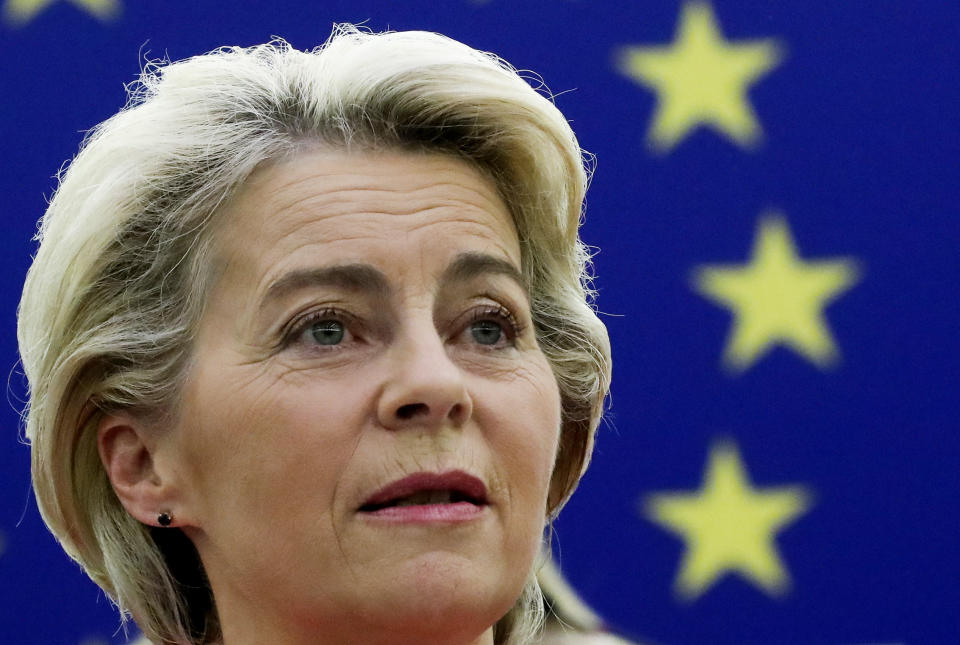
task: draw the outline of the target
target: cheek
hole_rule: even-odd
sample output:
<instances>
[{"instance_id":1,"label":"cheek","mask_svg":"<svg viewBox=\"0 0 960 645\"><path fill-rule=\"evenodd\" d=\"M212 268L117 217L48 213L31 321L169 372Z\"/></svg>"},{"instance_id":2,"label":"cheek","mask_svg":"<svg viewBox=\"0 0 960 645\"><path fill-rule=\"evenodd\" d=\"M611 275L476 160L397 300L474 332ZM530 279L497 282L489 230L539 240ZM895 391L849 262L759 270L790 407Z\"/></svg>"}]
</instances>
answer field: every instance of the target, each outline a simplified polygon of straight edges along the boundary
<instances>
[{"instance_id":1,"label":"cheek","mask_svg":"<svg viewBox=\"0 0 960 645\"><path fill-rule=\"evenodd\" d=\"M202 510L199 522L225 523L242 517L248 523L252 517L270 521L308 517L314 521L330 512L336 496L337 484L353 453L365 418L362 391L306 378L255 379L243 381L220 374L215 380L208 377L184 410L182 459L188 466L196 501Z\"/></svg>"},{"instance_id":2,"label":"cheek","mask_svg":"<svg viewBox=\"0 0 960 645\"><path fill-rule=\"evenodd\" d=\"M545 514L546 498L558 446L560 426L560 407L559 392L551 370L544 358L514 381L504 385L499 393L491 398L499 402L486 409L491 418L488 425L491 443L504 469L504 474L512 503L523 505L524 511L536 519L541 510Z\"/></svg>"}]
</instances>

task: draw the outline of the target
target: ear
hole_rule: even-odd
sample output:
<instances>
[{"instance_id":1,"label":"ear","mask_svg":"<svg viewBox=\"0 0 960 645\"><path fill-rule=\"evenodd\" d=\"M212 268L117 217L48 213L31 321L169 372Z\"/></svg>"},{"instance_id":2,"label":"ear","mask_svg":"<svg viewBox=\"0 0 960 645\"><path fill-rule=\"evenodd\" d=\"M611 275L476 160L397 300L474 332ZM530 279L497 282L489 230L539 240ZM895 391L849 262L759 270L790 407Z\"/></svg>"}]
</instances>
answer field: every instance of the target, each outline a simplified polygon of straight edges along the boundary
<instances>
[{"instance_id":1,"label":"ear","mask_svg":"<svg viewBox=\"0 0 960 645\"><path fill-rule=\"evenodd\" d=\"M113 488L121 503L130 515L142 523L152 526L160 526L158 516L163 512L177 519L174 490L169 481L165 481L156 470L154 460L156 434L142 421L126 413L105 414L98 425L97 442L99 455Z\"/></svg>"}]
</instances>

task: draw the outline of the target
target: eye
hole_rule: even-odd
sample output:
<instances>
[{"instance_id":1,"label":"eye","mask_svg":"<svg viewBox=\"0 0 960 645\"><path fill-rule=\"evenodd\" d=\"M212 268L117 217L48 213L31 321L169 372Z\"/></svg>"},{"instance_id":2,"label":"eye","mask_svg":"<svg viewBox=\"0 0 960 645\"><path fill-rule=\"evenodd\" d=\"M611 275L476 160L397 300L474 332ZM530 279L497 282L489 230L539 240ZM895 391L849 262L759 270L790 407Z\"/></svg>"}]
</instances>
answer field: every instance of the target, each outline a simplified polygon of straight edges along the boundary
<instances>
[{"instance_id":1,"label":"eye","mask_svg":"<svg viewBox=\"0 0 960 645\"><path fill-rule=\"evenodd\" d=\"M305 331L313 341L320 345L337 345L342 341L345 334L345 329L343 323L337 320L331 320L321 320L311 323Z\"/></svg>"},{"instance_id":2,"label":"eye","mask_svg":"<svg viewBox=\"0 0 960 645\"><path fill-rule=\"evenodd\" d=\"M488 305L479 307L470 312L468 321L462 332L464 340L472 344L491 349L500 349L514 346L516 339L523 332L516 318L511 311L501 306L492 306Z\"/></svg>"},{"instance_id":3,"label":"eye","mask_svg":"<svg viewBox=\"0 0 960 645\"><path fill-rule=\"evenodd\" d=\"M324 309L310 312L292 321L288 327L289 331L284 334L283 346L298 346L305 349L314 348L328 348L332 349L355 340L353 333L356 326L354 318L339 310Z\"/></svg>"},{"instance_id":4,"label":"eye","mask_svg":"<svg viewBox=\"0 0 960 645\"><path fill-rule=\"evenodd\" d=\"M473 339L478 343L484 345L496 345L501 339L504 333L502 326L497 322L490 320L478 320L470 324L470 332Z\"/></svg>"}]
</instances>

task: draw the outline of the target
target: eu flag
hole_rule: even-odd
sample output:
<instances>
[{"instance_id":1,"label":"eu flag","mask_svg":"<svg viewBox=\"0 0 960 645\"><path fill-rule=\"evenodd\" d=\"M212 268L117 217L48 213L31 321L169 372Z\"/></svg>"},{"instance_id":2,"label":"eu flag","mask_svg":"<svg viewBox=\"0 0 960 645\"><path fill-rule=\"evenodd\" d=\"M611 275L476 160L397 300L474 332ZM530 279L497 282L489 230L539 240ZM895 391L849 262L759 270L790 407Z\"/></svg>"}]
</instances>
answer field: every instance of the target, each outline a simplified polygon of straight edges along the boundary
<instances>
[{"instance_id":1,"label":"eu flag","mask_svg":"<svg viewBox=\"0 0 960 645\"><path fill-rule=\"evenodd\" d=\"M15 313L36 230L59 167L75 153L84 131L118 110L144 59L182 58L226 45L252 45L279 34L301 50L321 44L335 22L363 22L371 29L438 31L542 75L585 148L598 157L582 237L596 248L598 307L610 331L615 362L611 404L589 472L555 527L553 554L570 582L613 630L638 642L668 645L929 645L960 643L960 521L960 287L960 4L945 2L774 2L766 0L661 1L510 0L269 2L250 0L149 3L136 0L0 0L4 240L0 278L6 334L0 336L0 360L10 375L0 465L0 619L6 644L111 645L128 642L108 601L63 554L43 526L29 489L29 452L19 436L25 384L16 364Z\"/></svg>"}]
</instances>

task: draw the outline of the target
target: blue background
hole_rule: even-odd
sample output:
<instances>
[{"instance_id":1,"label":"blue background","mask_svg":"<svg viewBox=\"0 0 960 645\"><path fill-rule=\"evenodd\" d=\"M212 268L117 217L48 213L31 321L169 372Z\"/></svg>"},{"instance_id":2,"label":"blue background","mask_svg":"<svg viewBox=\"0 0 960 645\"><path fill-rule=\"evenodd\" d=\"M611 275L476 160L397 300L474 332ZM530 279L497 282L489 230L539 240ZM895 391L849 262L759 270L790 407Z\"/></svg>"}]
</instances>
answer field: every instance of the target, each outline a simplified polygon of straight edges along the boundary
<instances>
[{"instance_id":1,"label":"blue background","mask_svg":"<svg viewBox=\"0 0 960 645\"><path fill-rule=\"evenodd\" d=\"M683 7L681 2L485 1L333 2L126 0L113 18L97 19L78 1L54 0L25 23L0 22L0 142L3 154L0 253L0 363L10 371L9 403L0 416L0 642L84 645L123 643L112 606L63 554L41 522L29 488L29 451L19 440L24 381L16 366L15 310L33 246L30 240L60 165L74 154L85 130L119 110L143 57L179 59L224 45L252 45L279 34L301 49L323 43L335 21L364 22L372 29L436 30L542 74L585 147L599 158L582 237L597 248L599 305L612 338L615 364L610 422L602 426L591 471L557 525L558 555L565 573L611 627L637 640L668 645L960 643L958 493L960 348L958 182L960 143L960 4L953 2L785 2L717 0L711 5L727 40L776 38L786 51L782 62L750 86L748 97L765 134L760 145L747 149L712 129L699 128L665 153L645 144L658 94L619 72L614 57L621 46L670 45ZM784 214L803 259L853 258L861 268L861 280L823 310L842 360L826 370L786 347L777 347L738 375L722 368L722 354L733 316L692 289L690 275L701 264L746 264L760 216L770 208ZM721 437L734 441L755 487L801 485L814 495L812 508L778 532L775 544L794 584L783 596L772 596L739 575L726 575L694 600L681 600L672 590L686 543L642 516L641 501L654 492L699 489L710 447Z\"/></svg>"}]
</instances>

